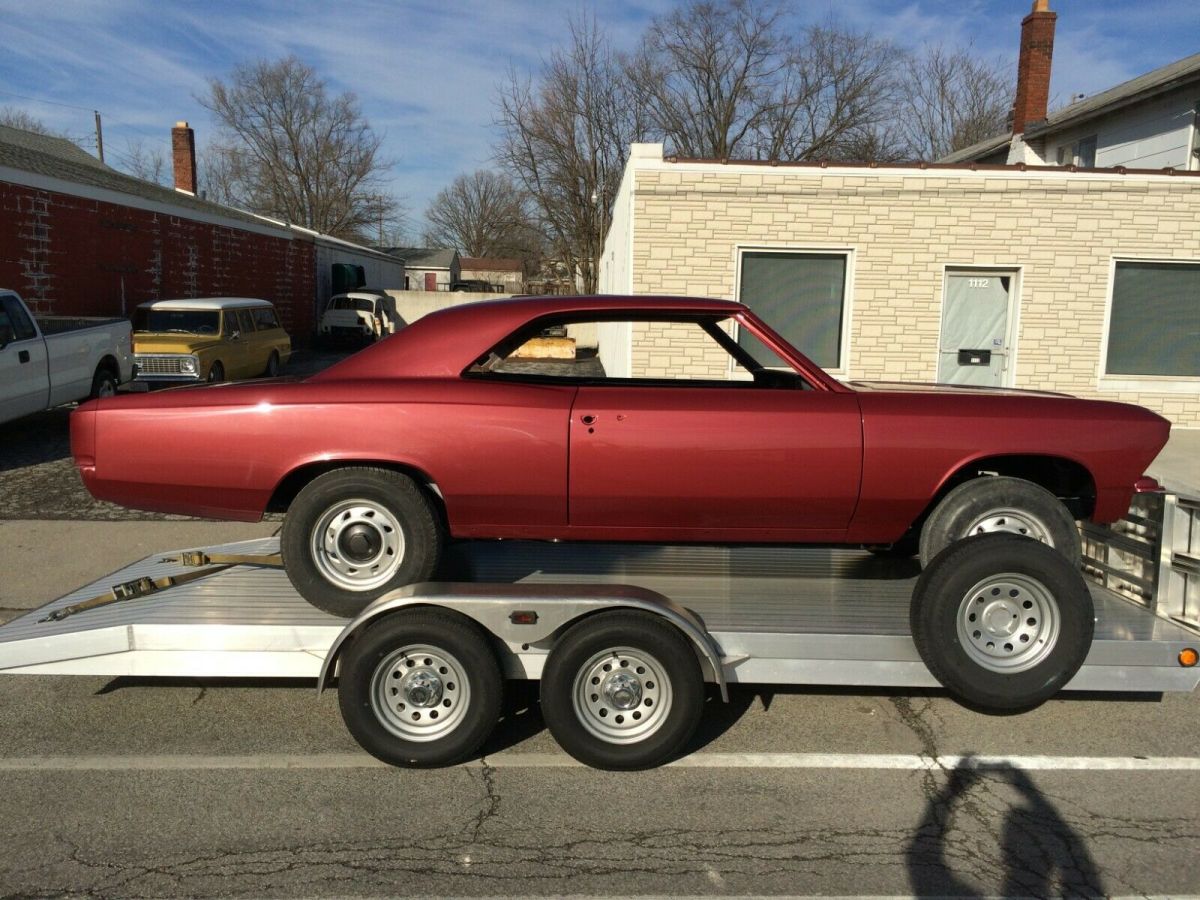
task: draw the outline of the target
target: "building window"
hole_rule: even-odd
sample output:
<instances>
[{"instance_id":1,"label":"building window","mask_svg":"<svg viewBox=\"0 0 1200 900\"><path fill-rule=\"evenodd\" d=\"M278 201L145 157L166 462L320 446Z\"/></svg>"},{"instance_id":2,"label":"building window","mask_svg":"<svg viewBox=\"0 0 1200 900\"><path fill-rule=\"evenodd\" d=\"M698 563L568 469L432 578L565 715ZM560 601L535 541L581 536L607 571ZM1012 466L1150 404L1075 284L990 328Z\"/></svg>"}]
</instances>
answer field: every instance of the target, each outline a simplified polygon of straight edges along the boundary
<instances>
[{"instance_id":1,"label":"building window","mask_svg":"<svg viewBox=\"0 0 1200 900\"><path fill-rule=\"evenodd\" d=\"M804 354L824 369L843 369L843 338L845 331L848 252L744 251L741 257L740 300Z\"/></svg>"},{"instance_id":2,"label":"building window","mask_svg":"<svg viewBox=\"0 0 1200 900\"><path fill-rule=\"evenodd\" d=\"M1093 135L1082 139L1073 144L1060 146L1057 151L1057 165L1073 165L1084 168L1092 168L1096 167L1097 136Z\"/></svg>"},{"instance_id":3,"label":"building window","mask_svg":"<svg viewBox=\"0 0 1200 900\"><path fill-rule=\"evenodd\" d=\"M1109 317L1106 375L1156 376L1200 378L1200 263L1174 263L1117 261L1115 271L1111 309Z\"/></svg>"}]
</instances>

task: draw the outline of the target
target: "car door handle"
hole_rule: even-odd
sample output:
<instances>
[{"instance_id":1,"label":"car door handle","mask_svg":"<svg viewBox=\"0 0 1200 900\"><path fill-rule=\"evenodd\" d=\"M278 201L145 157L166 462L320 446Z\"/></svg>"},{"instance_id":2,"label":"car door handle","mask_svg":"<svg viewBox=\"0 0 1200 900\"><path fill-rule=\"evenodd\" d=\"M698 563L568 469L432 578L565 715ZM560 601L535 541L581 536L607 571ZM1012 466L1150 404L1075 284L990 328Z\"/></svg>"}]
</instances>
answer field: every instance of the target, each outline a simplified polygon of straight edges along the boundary
<instances>
[{"instance_id":1,"label":"car door handle","mask_svg":"<svg viewBox=\"0 0 1200 900\"><path fill-rule=\"evenodd\" d=\"M585 425L590 425L594 424L597 418L596 416L591 414L581 416L580 422Z\"/></svg>"},{"instance_id":2,"label":"car door handle","mask_svg":"<svg viewBox=\"0 0 1200 900\"><path fill-rule=\"evenodd\" d=\"M30 360L30 354L28 350L22 350L18 352L19 363L28 363Z\"/></svg>"}]
</instances>

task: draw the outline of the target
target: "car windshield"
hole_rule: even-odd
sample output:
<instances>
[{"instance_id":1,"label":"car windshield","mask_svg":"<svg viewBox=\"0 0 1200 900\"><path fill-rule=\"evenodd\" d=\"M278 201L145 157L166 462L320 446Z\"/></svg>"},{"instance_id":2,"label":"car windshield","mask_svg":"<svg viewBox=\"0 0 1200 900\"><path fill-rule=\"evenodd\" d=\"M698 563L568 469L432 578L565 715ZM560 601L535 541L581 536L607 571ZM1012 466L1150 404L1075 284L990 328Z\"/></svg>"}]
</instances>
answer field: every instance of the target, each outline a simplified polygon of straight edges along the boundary
<instances>
[{"instance_id":1,"label":"car windshield","mask_svg":"<svg viewBox=\"0 0 1200 900\"><path fill-rule=\"evenodd\" d=\"M219 330L220 315L218 310L181 310L159 309L138 309L135 321L135 331L160 333L167 332L198 334L216 334Z\"/></svg>"},{"instance_id":2,"label":"car windshield","mask_svg":"<svg viewBox=\"0 0 1200 900\"><path fill-rule=\"evenodd\" d=\"M337 297L332 300L331 307L334 309L351 309L368 312L372 312L374 307L372 301L367 299L357 298Z\"/></svg>"}]
</instances>

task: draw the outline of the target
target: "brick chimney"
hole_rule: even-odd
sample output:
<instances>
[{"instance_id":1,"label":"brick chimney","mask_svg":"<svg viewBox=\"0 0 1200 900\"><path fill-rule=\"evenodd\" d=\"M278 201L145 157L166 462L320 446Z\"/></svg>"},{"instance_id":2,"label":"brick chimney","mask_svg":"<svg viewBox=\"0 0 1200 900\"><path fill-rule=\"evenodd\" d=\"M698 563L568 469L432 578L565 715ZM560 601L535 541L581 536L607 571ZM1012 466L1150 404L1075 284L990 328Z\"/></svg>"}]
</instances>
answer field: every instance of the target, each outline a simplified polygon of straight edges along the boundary
<instances>
[{"instance_id":1,"label":"brick chimney","mask_svg":"<svg viewBox=\"0 0 1200 900\"><path fill-rule=\"evenodd\" d=\"M195 195L197 191L195 144L194 132L185 121L178 121L172 131L172 148L174 184L176 190Z\"/></svg>"},{"instance_id":2,"label":"brick chimney","mask_svg":"<svg viewBox=\"0 0 1200 900\"><path fill-rule=\"evenodd\" d=\"M1049 95L1054 36L1057 14L1049 10L1049 0L1034 0L1032 10L1022 21L1021 38L1016 96L1013 111L1012 134L1023 134L1028 124L1046 119Z\"/></svg>"}]
</instances>

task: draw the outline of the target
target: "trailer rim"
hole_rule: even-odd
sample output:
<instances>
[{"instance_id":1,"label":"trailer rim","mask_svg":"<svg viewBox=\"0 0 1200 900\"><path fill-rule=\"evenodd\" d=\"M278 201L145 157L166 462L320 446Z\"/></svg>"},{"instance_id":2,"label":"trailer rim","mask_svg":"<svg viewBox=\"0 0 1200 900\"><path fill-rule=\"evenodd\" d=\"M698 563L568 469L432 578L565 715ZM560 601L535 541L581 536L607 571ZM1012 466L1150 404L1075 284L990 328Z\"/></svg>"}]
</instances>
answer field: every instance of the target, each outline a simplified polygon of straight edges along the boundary
<instances>
[{"instance_id":1,"label":"trailer rim","mask_svg":"<svg viewBox=\"0 0 1200 900\"><path fill-rule=\"evenodd\" d=\"M626 646L617 646L598 651L579 668L572 691L574 712L583 728L596 738L614 744L635 743L646 739L660 730L670 714L674 699L671 681L662 664L647 651Z\"/></svg>"},{"instance_id":2,"label":"trailer rim","mask_svg":"<svg viewBox=\"0 0 1200 900\"><path fill-rule=\"evenodd\" d=\"M415 742L431 742L444 737L458 728L466 716L471 704L470 681L461 662L445 649L428 644L413 644L396 648L379 662L372 673L368 695L371 710L386 729L404 740Z\"/></svg>"},{"instance_id":3,"label":"trailer rim","mask_svg":"<svg viewBox=\"0 0 1200 900\"><path fill-rule=\"evenodd\" d=\"M978 665L989 671L1004 674L1022 672L1034 667L1055 649L1060 635L1062 616L1054 593L1039 580L1028 575L1011 572L1001 572L984 578L963 595L956 618L958 638L967 656Z\"/></svg>"}]
</instances>

